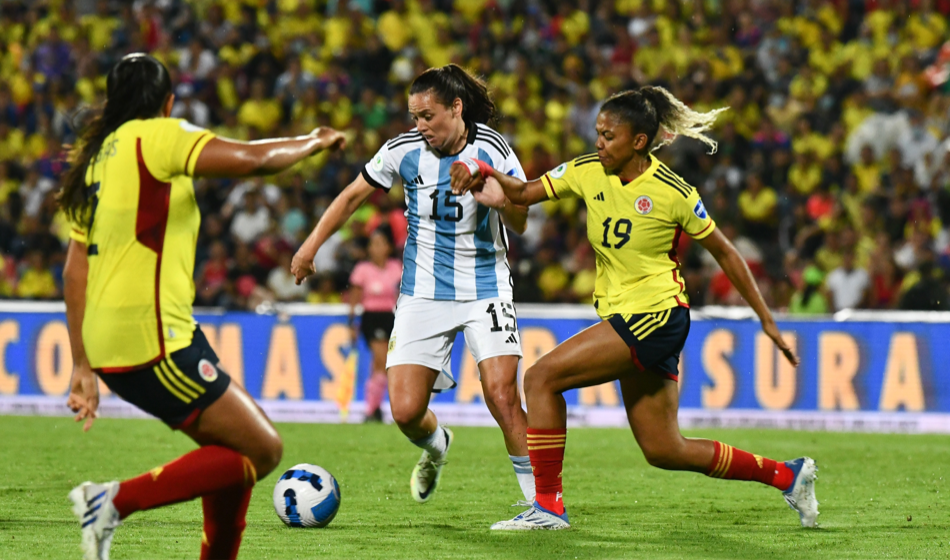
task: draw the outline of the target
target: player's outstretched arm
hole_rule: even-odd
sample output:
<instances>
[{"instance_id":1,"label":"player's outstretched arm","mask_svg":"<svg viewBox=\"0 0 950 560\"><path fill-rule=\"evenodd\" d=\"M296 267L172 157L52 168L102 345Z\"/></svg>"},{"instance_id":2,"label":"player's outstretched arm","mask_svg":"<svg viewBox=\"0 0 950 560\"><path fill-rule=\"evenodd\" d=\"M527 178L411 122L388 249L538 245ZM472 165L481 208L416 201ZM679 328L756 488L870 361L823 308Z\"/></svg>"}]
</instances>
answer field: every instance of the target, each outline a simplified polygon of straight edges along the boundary
<instances>
[{"instance_id":1,"label":"player's outstretched arm","mask_svg":"<svg viewBox=\"0 0 950 560\"><path fill-rule=\"evenodd\" d=\"M301 284L306 277L315 272L313 260L319 249L327 239L339 230L342 226L367 198L374 192L375 188L360 174L333 201L324 213L311 233L293 257L291 267L291 272L295 277L297 285Z\"/></svg>"},{"instance_id":2,"label":"player's outstretched arm","mask_svg":"<svg viewBox=\"0 0 950 560\"><path fill-rule=\"evenodd\" d=\"M508 200L517 205L525 207L548 200L548 195L540 179L526 182L516 177L504 174L494 169L485 161L467 159L454 163L450 170L451 187L454 194L463 194L468 191L480 189L490 180L494 179L499 184Z\"/></svg>"},{"instance_id":3,"label":"player's outstretched arm","mask_svg":"<svg viewBox=\"0 0 950 560\"><path fill-rule=\"evenodd\" d=\"M471 194L479 204L496 209L499 213L506 227L518 234L523 234L527 226L528 207L516 204L508 199L499 183L490 176L489 180L481 181L479 186L470 189Z\"/></svg>"},{"instance_id":4,"label":"player's outstretched arm","mask_svg":"<svg viewBox=\"0 0 950 560\"><path fill-rule=\"evenodd\" d=\"M67 322L72 357L74 363L67 406L78 415L74 418L77 422L85 420L83 430L88 431L96 418L99 400L98 381L88 361L82 338L82 325L84 316L88 268L87 251L86 244L70 239L63 274Z\"/></svg>"},{"instance_id":5,"label":"player's outstretched arm","mask_svg":"<svg viewBox=\"0 0 950 560\"><path fill-rule=\"evenodd\" d=\"M332 128L319 127L308 135L291 138L281 138L244 142L221 138L215 138L208 142L201 151L195 165L194 175L204 177L238 177L273 174L284 170L304 159L326 149L344 148L346 141L343 133Z\"/></svg>"},{"instance_id":6,"label":"player's outstretched arm","mask_svg":"<svg viewBox=\"0 0 950 560\"><path fill-rule=\"evenodd\" d=\"M720 230L715 229L711 234L699 241L702 246L713 255L729 279L739 292L742 297L749 303L760 319L763 331L771 338L790 363L797 366L800 360L782 337L769 308L768 308L746 263L732 243L724 236Z\"/></svg>"}]
</instances>

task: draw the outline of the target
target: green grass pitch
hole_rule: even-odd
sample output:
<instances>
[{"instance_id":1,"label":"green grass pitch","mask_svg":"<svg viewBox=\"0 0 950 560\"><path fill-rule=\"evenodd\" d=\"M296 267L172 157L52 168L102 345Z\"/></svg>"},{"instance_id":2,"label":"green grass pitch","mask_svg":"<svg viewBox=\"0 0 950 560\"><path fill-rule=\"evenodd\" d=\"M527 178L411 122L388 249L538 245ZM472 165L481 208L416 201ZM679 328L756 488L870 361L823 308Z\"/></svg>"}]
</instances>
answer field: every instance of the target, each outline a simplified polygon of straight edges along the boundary
<instances>
[{"instance_id":1,"label":"green grass pitch","mask_svg":"<svg viewBox=\"0 0 950 560\"><path fill-rule=\"evenodd\" d=\"M950 468L950 437L731 430L694 432L689 435L720 439L743 449L783 460L808 453L817 460L821 473L816 487L821 505L820 530L804 530L776 490L754 483L713 480L696 474L666 472L647 466L629 431L617 429L574 429L569 432L564 474L566 502L573 527L570 531L497 534L487 530L492 522L513 516L521 510L508 506L521 497L498 429L460 427L437 495L425 506L412 502L407 481L419 453L390 425L279 425L286 444L282 470L300 461L318 464L333 472L341 484L342 508L326 529L285 529L270 504L275 473L255 489L240 559L338 558L343 559L489 559L716 558L783 559L950 558L950 514L947 497ZM103 419L86 435L68 418L1 417L0 453L3 477L0 487L0 559L79 559L79 531L65 497L70 488L85 480L105 481L133 476L178 456L194 445L156 421ZM194 502L132 515L117 532L111 554L113 559L197 558L201 531L200 503Z\"/></svg>"}]
</instances>

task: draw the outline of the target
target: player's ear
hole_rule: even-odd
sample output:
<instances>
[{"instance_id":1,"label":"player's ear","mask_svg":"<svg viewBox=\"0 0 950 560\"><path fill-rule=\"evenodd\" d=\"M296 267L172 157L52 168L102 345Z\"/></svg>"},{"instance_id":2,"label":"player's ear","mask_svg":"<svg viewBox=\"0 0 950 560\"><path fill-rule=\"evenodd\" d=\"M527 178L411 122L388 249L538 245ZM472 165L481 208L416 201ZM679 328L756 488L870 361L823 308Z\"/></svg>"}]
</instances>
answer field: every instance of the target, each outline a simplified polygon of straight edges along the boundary
<instances>
[{"instance_id":1,"label":"player's ear","mask_svg":"<svg viewBox=\"0 0 950 560\"><path fill-rule=\"evenodd\" d=\"M173 94L169 94L162 111L162 116L168 118L171 114L175 99L175 95Z\"/></svg>"},{"instance_id":2,"label":"player's ear","mask_svg":"<svg viewBox=\"0 0 950 560\"><path fill-rule=\"evenodd\" d=\"M633 142L633 147L636 152L641 152L647 148L648 142L648 136L644 133L638 133L634 135Z\"/></svg>"},{"instance_id":3,"label":"player's ear","mask_svg":"<svg viewBox=\"0 0 950 560\"><path fill-rule=\"evenodd\" d=\"M456 97L452 105L452 113L454 118L459 118L462 116L464 107L462 100Z\"/></svg>"}]
</instances>

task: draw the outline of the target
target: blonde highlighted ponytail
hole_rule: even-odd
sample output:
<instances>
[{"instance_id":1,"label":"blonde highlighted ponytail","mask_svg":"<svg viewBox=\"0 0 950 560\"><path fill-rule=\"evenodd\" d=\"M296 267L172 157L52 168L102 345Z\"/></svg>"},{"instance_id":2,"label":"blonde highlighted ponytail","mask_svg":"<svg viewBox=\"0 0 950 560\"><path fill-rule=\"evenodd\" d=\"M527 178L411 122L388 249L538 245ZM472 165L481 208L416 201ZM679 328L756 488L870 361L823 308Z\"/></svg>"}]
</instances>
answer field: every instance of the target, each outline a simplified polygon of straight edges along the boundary
<instances>
[{"instance_id":1,"label":"blonde highlighted ponytail","mask_svg":"<svg viewBox=\"0 0 950 560\"><path fill-rule=\"evenodd\" d=\"M700 141L709 146L711 155L717 151L717 142L703 133L712 127L718 115L729 108L725 107L703 113L692 110L664 88L657 86L644 86L636 90L629 90L611 96L602 106L601 111L618 115L621 119L629 124L635 133L645 133L649 139L644 155L671 143L679 135L690 137Z\"/></svg>"}]
</instances>

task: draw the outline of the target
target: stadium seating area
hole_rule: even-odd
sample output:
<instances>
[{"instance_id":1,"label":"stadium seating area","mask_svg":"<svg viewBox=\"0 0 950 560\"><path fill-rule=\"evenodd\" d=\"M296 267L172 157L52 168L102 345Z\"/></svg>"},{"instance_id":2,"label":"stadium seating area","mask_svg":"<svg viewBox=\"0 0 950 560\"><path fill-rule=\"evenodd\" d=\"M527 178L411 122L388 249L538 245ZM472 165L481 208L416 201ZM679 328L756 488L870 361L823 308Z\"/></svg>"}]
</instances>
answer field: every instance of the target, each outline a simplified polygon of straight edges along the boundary
<instances>
[{"instance_id":1,"label":"stadium seating area","mask_svg":"<svg viewBox=\"0 0 950 560\"><path fill-rule=\"evenodd\" d=\"M296 287L288 272L291 255L335 195L354 177L383 141L408 128L405 90L413 77L424 68L457 62L486 77L503 117L495 125L519 154L529 179L593 148L593 125L600 103L611 93L646 83L660 84L697 109L730 106L714 131L720 151L709 156L698 142L678 141L657 154L702 193L711 214L744 255L772 307L798 314L830 313L843 308L950 309L950 90L949 0L601 0L404 0L206 0L106 1L33 0L0 2L0 298L56 299L61 295L61 272L68 229L56 208L55 193L77 125L104 99L105 73L125 52L146 51L161 59L173 73L177 99L173 114L228 137L246 139L307 132L322 124L347 130L352 141L345 152L315 158L277 177L247 181L198 180L195 190L204 216L196 269L197 304L247 308L266 300L338 302L349 271L365 254L367 233L388 222L402 243L406 232L401 189L377 193L317 257L321 273L308 286ZM587 241L582 204L563 202L533 208L525 236L511 236L517 302L590 302L594 281L594 257ZM709 255L685 239L679 250L694 305L735 305L743 302Z\"/></svg>"}]
</instances>

